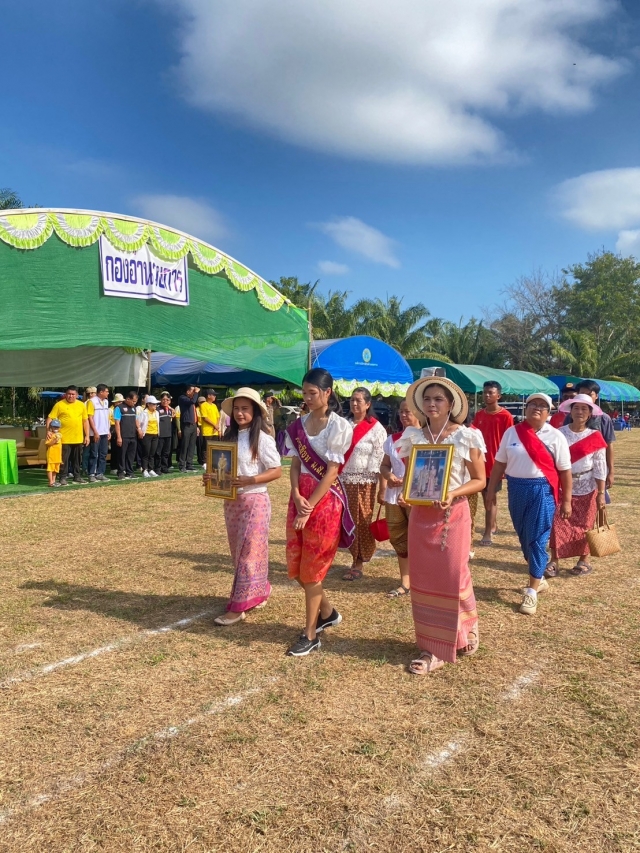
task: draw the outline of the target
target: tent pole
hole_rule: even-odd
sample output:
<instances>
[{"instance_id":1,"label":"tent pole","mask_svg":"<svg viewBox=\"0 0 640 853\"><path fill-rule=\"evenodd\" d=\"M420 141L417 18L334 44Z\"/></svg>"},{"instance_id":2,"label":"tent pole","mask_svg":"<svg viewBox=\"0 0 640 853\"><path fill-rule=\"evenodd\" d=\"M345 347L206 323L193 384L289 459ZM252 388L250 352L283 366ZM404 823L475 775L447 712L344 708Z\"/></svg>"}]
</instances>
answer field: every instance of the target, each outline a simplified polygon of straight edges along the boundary
<instances>
[{"instance_id":1,"label":"tent pole","mask_svg":"<svg viewBox=\"0 0 640 853\"><path fill-rule=\"evenodd\" d=\"M147 393L151 393L151 350L146 350L145 354L147 358Z\"/></svg>"},{"instance_id":2,"label":"tent pole","mask_svg":"<svg viewBox=\"0 0 640 853\"><path fill-rule=\"evenodd\" d=\"M308 369L311 370L313 365L312 364L312 346L313 336L312 313L312 302L313 301L309 300L308 307L308 318L309 340Z\"/></svg>"}]
</instances>

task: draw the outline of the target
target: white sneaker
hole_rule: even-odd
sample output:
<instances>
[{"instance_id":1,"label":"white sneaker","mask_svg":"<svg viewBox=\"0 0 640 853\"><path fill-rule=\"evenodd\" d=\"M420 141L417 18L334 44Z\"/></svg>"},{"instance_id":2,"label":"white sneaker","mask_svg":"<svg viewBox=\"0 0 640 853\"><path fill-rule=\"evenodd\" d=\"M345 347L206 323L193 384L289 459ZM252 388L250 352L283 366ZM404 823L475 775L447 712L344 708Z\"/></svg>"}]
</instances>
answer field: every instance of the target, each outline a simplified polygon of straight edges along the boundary
<instances>
[{"instance_id":1,"label":"white sneaker","mask_svg":"<svg viewBox=\"0 0 640 853\"><path fill-rule=\"evenodd\" d=\"M532 589L528 588L524 594L522 603L519 609L519 612L527 615L535 615L537 610L537 594Z\"/></svg>"},{"instance_id":2,"label":"white sneaker","mask_svg":"<svg viewBox=\"0 0 640 853\"><path fill-rule=\"evenodd\" d=\"M548 590L550 586L547 580L543 577L540 581L537 592L540 593L544 592ZM522 587L521 591L523 595L526 594L528 587Z\"/></svg>"},{"instance_id":3,"label":"white sneaker","mask_svg":"<svg viewBox=\"0 0 640 853\"><path fill-rule=\"evenodd\" d=\"M149 476L152 477L157 477L158 475L154 470L150 470L152 471L149 471Z\"/></svg>"},{"instance_id":4,"label":"white sneaker","mask_svg":"<svg viewBox=\"0 0 640 853\"><path fill-rule=\"evenodd\" d=\"M143 473L143 477L145 478L149 478L150 476L150 475L149 471L145 470Z\"/></svg>"}]
</instances>

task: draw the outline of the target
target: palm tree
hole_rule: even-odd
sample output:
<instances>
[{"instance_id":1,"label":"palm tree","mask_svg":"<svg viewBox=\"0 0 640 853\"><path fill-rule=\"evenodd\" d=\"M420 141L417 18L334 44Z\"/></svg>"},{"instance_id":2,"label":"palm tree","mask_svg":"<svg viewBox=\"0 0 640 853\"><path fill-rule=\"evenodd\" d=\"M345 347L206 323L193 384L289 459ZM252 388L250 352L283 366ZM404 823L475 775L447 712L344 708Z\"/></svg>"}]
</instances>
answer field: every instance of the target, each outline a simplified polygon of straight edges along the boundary
<instances>
[{"instance_id":1,"label":"palm tree","mask_svg":"<svg viewBox=\"0 0 640 853\"><path fill-rule=\"evenodd\" d=\"M320 296L316 296L312 305L311 321L313 337L317 340L340 338L348 337L357 334L355 314L352 309L346 307L346 301L349 295L349 291L329 291L328 296L324 299Z\"/></svg>"},{"instance_id":2,"label":"palm tree","mask_svg":"<svg viewBox=\"0 0 640 853\"><path fill-rule=\"evenodd\" d=\"M376 337L392 346L406 358L417 357L426 347L428 342L427 333L427 325L424 321L429 317L429 310L421 303L402 309L402 300L394 296L384 302L380 299L361 299L352 308L355 319L357 334L366 334Z\"/></svg>"},{"instance_id":3,"label":"palm tree","mask_svg":"<svg viewBox=\"0 0 640 853\"><path fill-rule=\"evenodd\" d=\"M590 331L562 329L558 341L551 341L551 350L558 361L559 369L573 372L579 376L616 379L619 373L626 373L632 370L635 354L628 345L626 332L622 332L615 337L611 337L598 345L594 333Z\"/></svg>"}]
</instances>

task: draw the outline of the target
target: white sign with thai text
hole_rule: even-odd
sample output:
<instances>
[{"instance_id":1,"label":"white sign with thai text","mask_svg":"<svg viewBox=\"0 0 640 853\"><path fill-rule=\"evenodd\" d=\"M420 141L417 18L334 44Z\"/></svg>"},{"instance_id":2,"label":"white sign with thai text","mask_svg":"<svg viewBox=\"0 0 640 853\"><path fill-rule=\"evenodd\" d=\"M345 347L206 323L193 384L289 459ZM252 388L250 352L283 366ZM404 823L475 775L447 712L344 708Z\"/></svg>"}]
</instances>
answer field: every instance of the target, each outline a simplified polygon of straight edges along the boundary
<instances>
[{"instance_id":1,"label":"white sign with thai text","mask_svg":"<svg viewBox=\"0 0 640 853\"><path fill-rule=\"evenodd\" d=\"M154 254L147 243L134 252L125 252L113 246L105 236L100 235L100 256L103 291L106 296L146 299L155 299L168 303L185 306L189 304L187 256L175 261L165 260Z\"/></svg>"}]
</instances>

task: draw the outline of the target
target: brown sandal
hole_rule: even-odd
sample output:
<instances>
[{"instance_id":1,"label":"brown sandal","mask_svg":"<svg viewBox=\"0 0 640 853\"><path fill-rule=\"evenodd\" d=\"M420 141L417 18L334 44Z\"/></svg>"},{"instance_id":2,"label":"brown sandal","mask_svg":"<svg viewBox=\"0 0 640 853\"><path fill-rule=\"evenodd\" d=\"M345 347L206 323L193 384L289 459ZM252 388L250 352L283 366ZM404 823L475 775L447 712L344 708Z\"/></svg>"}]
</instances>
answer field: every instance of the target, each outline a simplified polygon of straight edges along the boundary
<instances>
[{"instance_id":1,"label":"brown sandal","mask_svg":"<svg viewBox=\"0 0 640 853\"><path fill-rule=\"evenodd\" d=\"M557 561L551 560L547 565L544 572L544 578L554 578L558 576L560 570Z\"/></svg>"},{"instance_id":2,"label":"brown sandal","mask_svg":"<svg viewBox=\"0 0 640 853\"><path fill-rule=\"evenodd\" d=\"M387 595L387 597L392 598L404 597L410 593L410 589L401 584L399 587L391 591Z\"/></svg>"},{"instance_id":3,"label":"brown sandal","mask_svg":"<svg viewBox=\"0 0 640 853\"><path fill-rule=\"evenodd\" d=\"M353 581L361 579L363 576L363 571L357 568L352 568L346 573L342 576L342 580L347 581Z\"/></svg>"},{"instance_id":4,"label":"brown sandal","mask_svg":"<svg viewBox=\"0 0 640 853\"><path fill-rule=\"evenodd\" d=\"M479 631L468 631L468 645L456 650L457 656L469 656L474 654L478 650L479 644ZM474 640L470 640L471 637L475 638Z\"/></svg>"},{"instance_id":5,"label":"brown sandal","mask_svg":"<svg viewBox=\"0 0 640 853\"><path fill-rule=\"evenodd\" d=\"M411 661L409 667L409 673L416 675L426 675L444 666L444 661L439 659L427 651L421 653L419 658Z\"/></svg>"},{"instance_id":6,"label":"brown sandal","mask_svg":"<svg viewBox=\"0 0 640 853\"><path fill-rule=\"evenodd\" d=\"M584 560L580 559L577 563L573 568L569 569L569 573L573 576L578 577L585 576L589 574L593 571L593 567L589 563Z\"/></svg>"}]
</instances>

